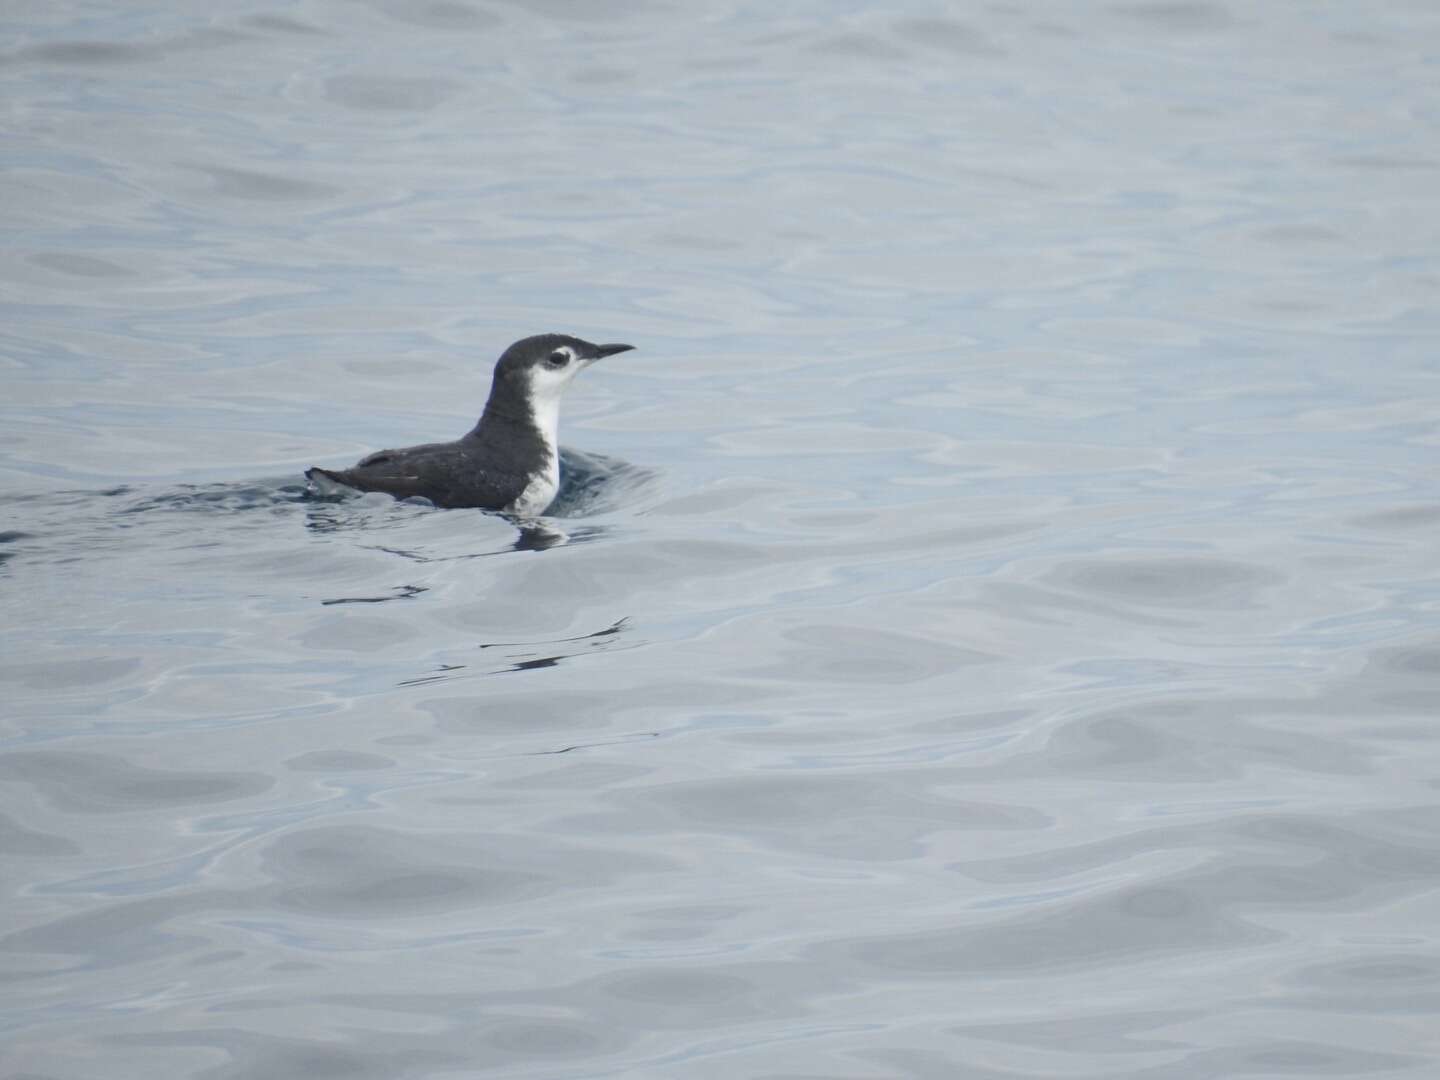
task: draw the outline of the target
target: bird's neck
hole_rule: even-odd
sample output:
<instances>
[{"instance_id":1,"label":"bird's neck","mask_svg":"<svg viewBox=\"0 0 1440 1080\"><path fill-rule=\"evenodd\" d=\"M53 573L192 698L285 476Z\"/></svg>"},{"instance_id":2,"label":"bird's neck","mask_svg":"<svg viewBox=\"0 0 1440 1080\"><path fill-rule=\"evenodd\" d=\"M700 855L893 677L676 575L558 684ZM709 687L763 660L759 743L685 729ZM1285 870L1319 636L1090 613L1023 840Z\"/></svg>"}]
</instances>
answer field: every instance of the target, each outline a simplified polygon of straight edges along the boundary
<instances>
[{"instance_id":1,"label":"bird's neck","mask_svg":"<svg viewBox=\"0 0 1440 1080\"><path fill-rule=\"evenodd\" d=\"M553 461L557 453L558 425L558 401L537 401L522 399L514 395L492 394L481 417L469 436L511 445L517 445L538 438Z\"/></svg>"}]
</instances>

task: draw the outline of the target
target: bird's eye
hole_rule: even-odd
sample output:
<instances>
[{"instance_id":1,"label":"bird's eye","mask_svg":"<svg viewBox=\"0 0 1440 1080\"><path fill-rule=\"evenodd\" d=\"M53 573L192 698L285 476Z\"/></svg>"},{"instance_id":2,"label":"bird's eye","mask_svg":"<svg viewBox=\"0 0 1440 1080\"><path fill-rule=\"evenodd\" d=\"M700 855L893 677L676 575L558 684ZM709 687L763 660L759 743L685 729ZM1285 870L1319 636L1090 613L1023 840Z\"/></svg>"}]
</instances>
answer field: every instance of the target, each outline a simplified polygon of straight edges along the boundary
<instances>
[{"instance_id":1,"label":"bird's eye","mask_svg":"<svg viewBox=\"0 0 1440 1080\"><path fill-rule=\"evenodd\" d=\"M571 359L571 355L568 350L562 349L557 349L546 358L545 364L552 369L557 369L565 367Z\"/></svg>"}]
</instances>

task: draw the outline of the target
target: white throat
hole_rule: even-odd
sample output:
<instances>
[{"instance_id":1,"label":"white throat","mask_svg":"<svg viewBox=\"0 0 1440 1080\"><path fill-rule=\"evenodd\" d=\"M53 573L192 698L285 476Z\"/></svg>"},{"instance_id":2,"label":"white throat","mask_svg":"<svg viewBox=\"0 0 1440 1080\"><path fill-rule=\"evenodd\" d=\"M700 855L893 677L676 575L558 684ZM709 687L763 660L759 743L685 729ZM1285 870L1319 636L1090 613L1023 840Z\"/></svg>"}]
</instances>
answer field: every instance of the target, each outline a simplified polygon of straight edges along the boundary
<instances>
[{"instance_id":1,"label":"white throat","mask_svg":"<svg viewBox=\"0 0 1440 1080\"><path fill-rule=\"evenodd\" d=\"M530 402L533 421L552 458L557 453L558 445L559 393L551 395L533 394Z\"/></svg>"},{"instance_id":2,"label":"white throat","mask_svg":"<svg viewBox=\"0 0 1440 1080\"><path fill-rule=\"evenodd\" d=\"M553 459L558 450L558 424L561 399L577 372L587 365L582 361L576 361L563 371L556 371L537 366L530 372L529 387L529 404L535 426Z\"/></svg>"},{"instance_id":3,"label":"white throat","mask_svg":"<svg viewBox=\"0 0 1440 1080\"><path fill-rule=\"evenodd\" d=\"M558 428L560 400L569 381L569 377L558 377L536 370L531 377L529 404L533 423L544 445L544 460L539 469L531 475L524 492L506 509L520 516L535 516L541 514L553 500L559 487Z\"/></svg>"}]
</instances>

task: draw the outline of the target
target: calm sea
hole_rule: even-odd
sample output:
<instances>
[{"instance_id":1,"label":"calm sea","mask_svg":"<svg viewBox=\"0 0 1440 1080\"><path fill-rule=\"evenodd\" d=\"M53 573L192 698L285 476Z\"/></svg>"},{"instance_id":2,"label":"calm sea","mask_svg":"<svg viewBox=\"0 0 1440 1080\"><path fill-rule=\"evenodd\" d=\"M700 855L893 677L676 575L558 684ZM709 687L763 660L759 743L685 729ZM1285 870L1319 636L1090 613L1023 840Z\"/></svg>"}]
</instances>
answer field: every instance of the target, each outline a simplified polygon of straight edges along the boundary
<instances>
[{"instance_id":1,"label":"calm sea","mask_svg":"<svg viewBox=\"0 0 1440 1080\"><path fill-rule=\"evenodd\" d=\"M17 1080L512 1078L1151 1080L1440 1076L1440 3L1332 0L930 3L415 0L182 3L8 0L0 25L0 1075ZM637 345L577 380L561 428L572 454L563 502L535 528L479 512L306 496L300 470L467 430L505 344L543 330Z\"/></svg>"}]
</instances>

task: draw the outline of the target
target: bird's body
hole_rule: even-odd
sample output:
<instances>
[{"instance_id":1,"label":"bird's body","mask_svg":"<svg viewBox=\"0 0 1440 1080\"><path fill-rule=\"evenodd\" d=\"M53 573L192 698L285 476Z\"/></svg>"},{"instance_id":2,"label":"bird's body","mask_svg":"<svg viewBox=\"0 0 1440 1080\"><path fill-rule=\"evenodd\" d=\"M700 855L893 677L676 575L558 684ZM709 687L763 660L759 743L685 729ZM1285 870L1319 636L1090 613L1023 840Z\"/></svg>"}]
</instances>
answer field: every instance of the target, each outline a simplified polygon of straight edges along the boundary
<instances>
[{"instance_id":1,"label":"bird's body","mask_svg":"<svg viewBox=\"0 0 1440 1080\"><path fill-rule=\"evenodd\" d=\"M358 490L385 492L397 498L422 497L443 508L475 507L529 517L544 513L559 489L558 418L560 398L574 375L597 359L633 348L627 345L596 345L565 335L548 334L524 339L509 347L496 364L490 395L479 422L459 440L377 451L347 470L308 469L306 475L313 481L323 478Z\"/></svg>"}]
</instances>

